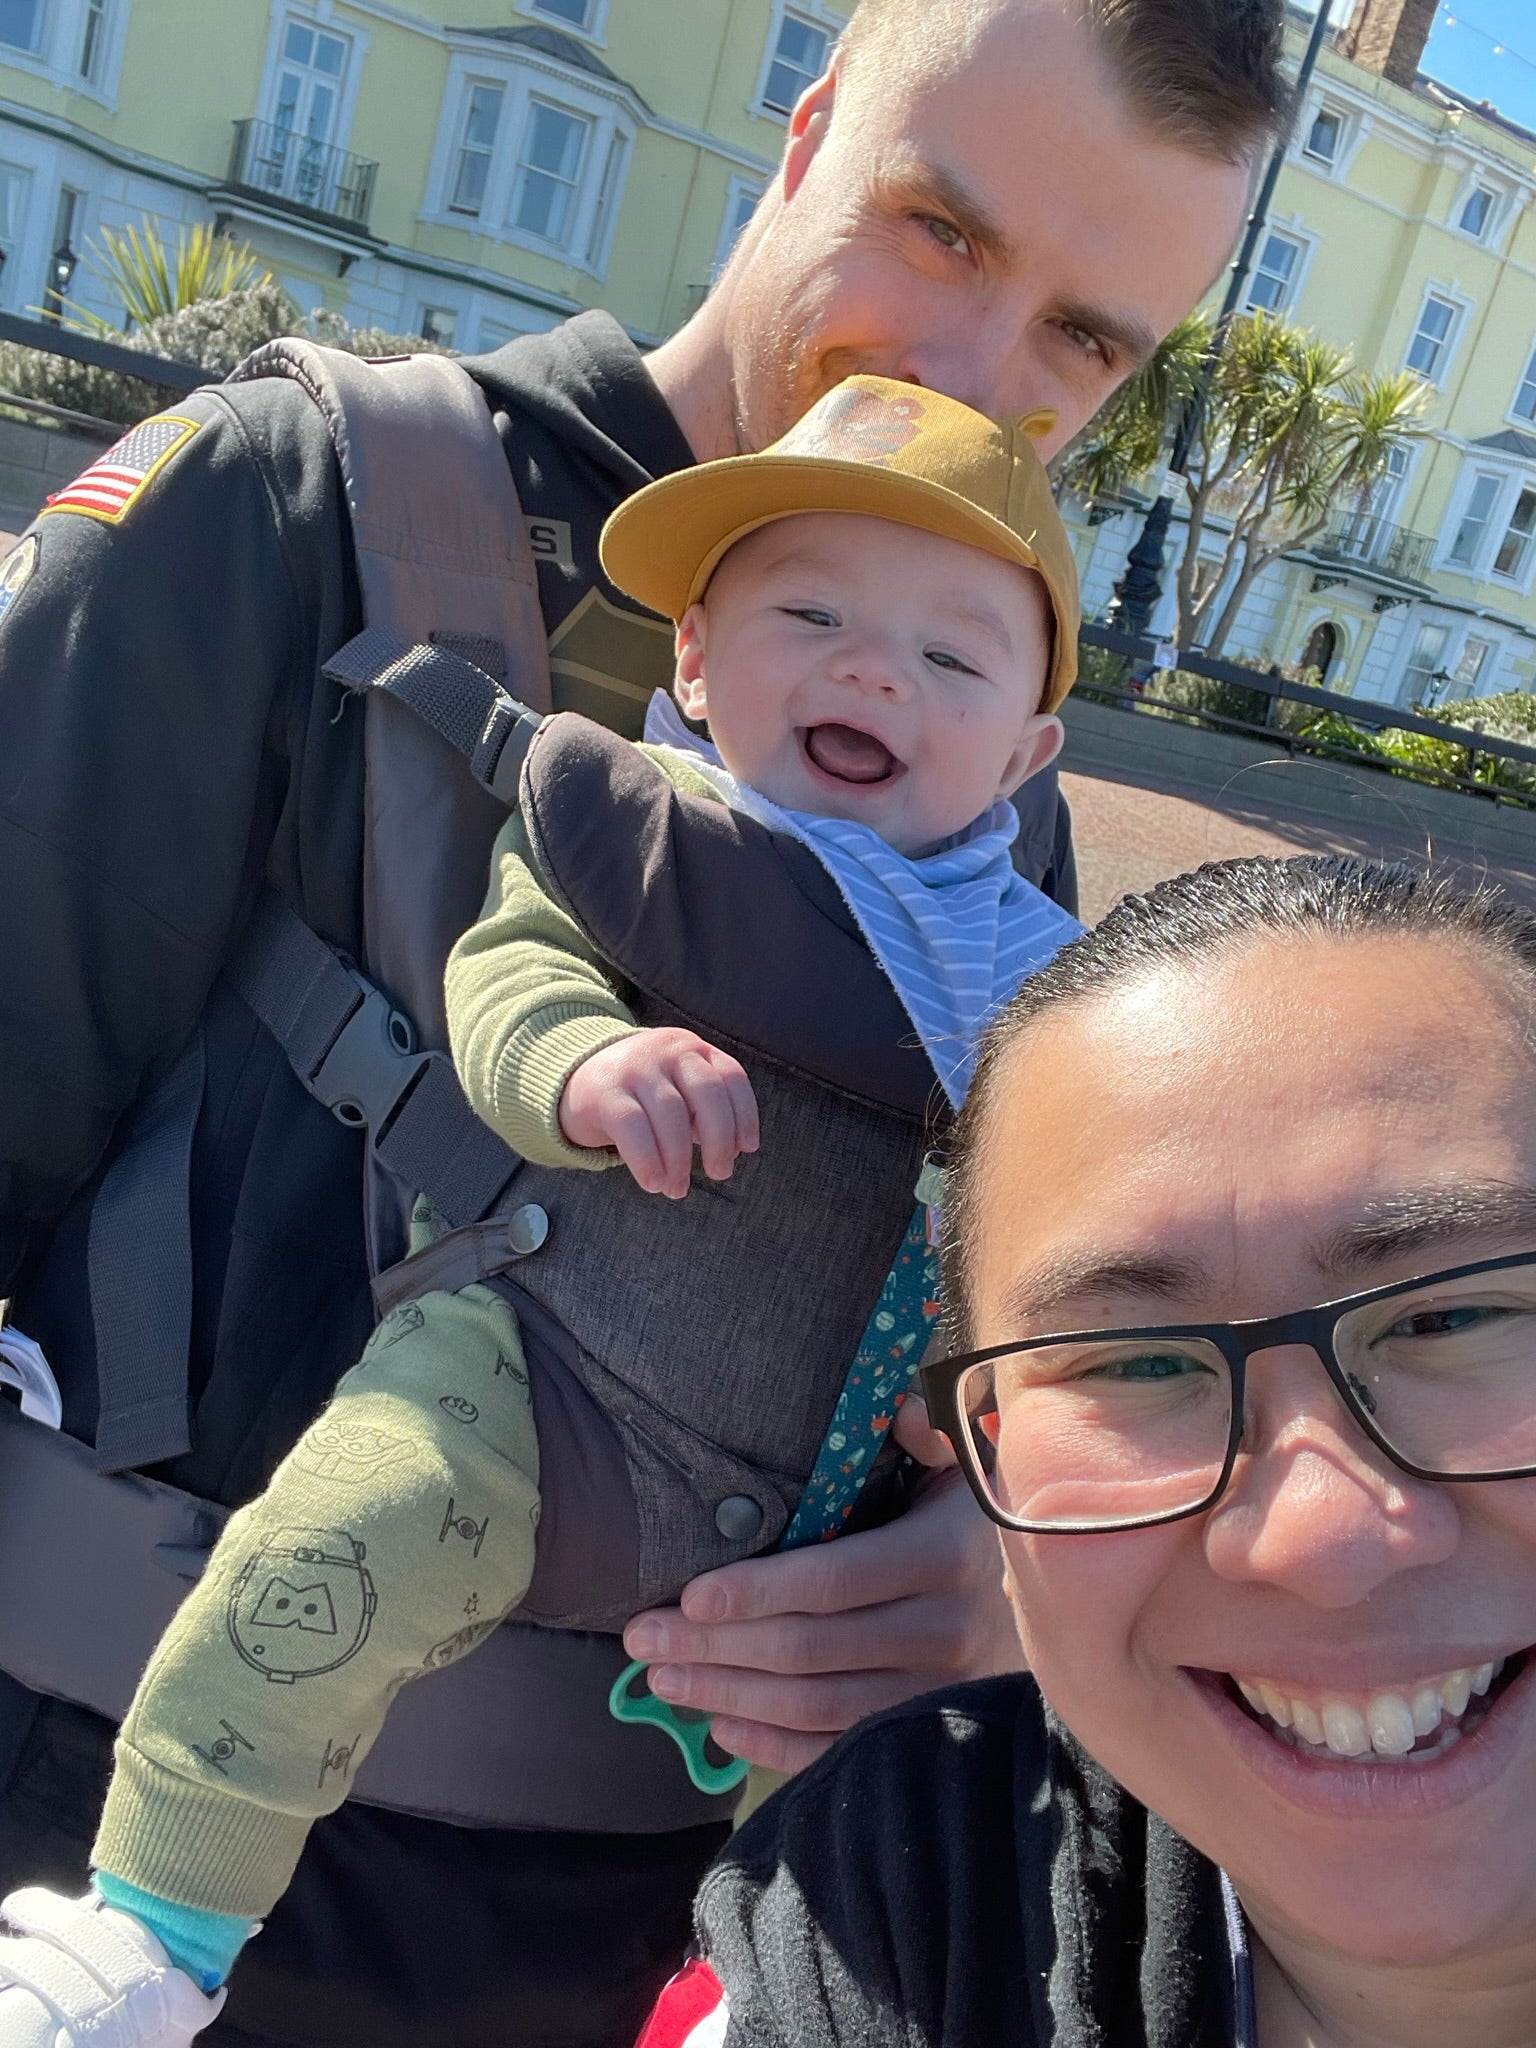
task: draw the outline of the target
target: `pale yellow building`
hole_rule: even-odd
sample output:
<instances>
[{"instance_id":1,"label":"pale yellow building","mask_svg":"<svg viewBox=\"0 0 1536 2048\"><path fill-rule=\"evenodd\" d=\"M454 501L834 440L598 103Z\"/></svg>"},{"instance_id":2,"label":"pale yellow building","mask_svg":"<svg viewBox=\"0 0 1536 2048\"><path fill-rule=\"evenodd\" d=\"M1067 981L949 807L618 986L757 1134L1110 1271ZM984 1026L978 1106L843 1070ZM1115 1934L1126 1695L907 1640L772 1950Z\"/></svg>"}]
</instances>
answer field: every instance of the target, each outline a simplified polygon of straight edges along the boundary
<instances>
[{"instance_id":1,"label":"pale yellow building","mask_svg":"<svg viewBox=\"0 0 1536 2048\"><path fill-rule=\"evenodd\" d=\"M21 313L42 303L55 251L78 257L96 231L153 215L166 224L217 219L257 247L299 302L398 331L423 331L475 351L595 305L611 310L641 341L662 338L696 305L778 159L788 107L818 69L847 12L814 0L181 0L0 0L0 308ZM81 265L70 294L105 311L115 310Z\"/></svg>"},{"instance_id":2,"label":"pale yellow building","mask_svg":"<svg viewBox=\"0 0 1536 2048\"><path fill-rule=\"evenodd\" d=\"M1246 299L1352 348L1362 367L1416 371L1427 386L1429 434L1381 485L1366 513L1341 520L1327 545L1275 566L1257 585L1227 652L1285 663L1326 660L1329 685L1387 701L1483 694L1532 683L1536 660L1536 137L1418 74L1435 0L1364 0L1351 18L1348 0L1333 0L1344 31L1324 48L1279 184ZM1079 526L1079 553L1090 610L1103 611L1140 523L1125 513L1092 532ZM1351 28L1362 33L1355 62L1341 51ZM1299 56L1308 24L1296 21L1291 40Z\"/></svg>"}]
</instances>

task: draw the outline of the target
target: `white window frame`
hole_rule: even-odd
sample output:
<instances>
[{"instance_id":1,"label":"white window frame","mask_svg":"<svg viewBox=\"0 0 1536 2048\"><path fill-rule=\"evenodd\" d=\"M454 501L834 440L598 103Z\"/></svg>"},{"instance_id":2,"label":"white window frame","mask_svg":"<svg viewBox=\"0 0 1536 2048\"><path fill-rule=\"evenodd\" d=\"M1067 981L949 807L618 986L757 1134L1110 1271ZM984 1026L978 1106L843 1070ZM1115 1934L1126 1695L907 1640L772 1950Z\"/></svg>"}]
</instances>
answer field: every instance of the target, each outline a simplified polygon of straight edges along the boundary
<instances>
[{"instance_id":1,"label":"white window frame","mask_svg":"<svg viewBox=\"0 0 1536 2048\"><path fill-rule=\"evenodd\" d=\"M562 256L573 248L574 223L581 205L583 191L594 169L598 146L597 122L592 116L550 96L535 92L530 96L520 126L511 181L507 196L507 231ZM570 175L530 162L524 152L530 147L540 114L547 114L577 134L576 162ZM525 202L526 184L531 177L543 178L564 191L557 233L544 234L514 219L514 212Z\"/></svg>"},{"instance_id":2,"label":"white window frame","mask_svg":"<svg viewBox=\"0 0 1536 2048\"><path fill-rule=\"evenodd\" d=\"M94 80L87 79L79 72L87 14L87 0L43 0L39 48L30 52L13 45L0 45L0 64L44 79L91 98L114 112L129 10L134 0L106 0Z\"/></svg>"},{"instance_id":3,"label":"white window frame","mask_svg":"<svg viewBox=\"0 0 1536 2048\"><path fill-rule=\"evenodd\" d=\"M1271 220L1266 226L1244 289L1244 312L1264 310L1281 319L1293 319L1305 289L1319 238L1291 220ZM1284 302L1277 309L1259 308L1254 302L1253 291L1260 274L1260 264L1272 237L1293 244L1297 253Z\"/></svg>"},{"instance_id":4,"label":"white window frame","mask_svg":"<svg viewBox=\"0 0 1536 2048\"><path fill-rule=\"evenodd\" d=\"M502 55L478 45L454 53L427 185L422 220L533 252L556 265L604 278L625 196L641 114L627 87L579 74L538 52L515 46ZM535 100L591 123L564 239L558 246L512 225L511 207L524 141ZM504 95L479 217L451 211L449 205L471 90L476 85L501 85Z\"/></svg>"},{"instance_id":5,"label":"white window frame","mask_svg":"<svg viewBox=\"0 0 1536 2048\"><path fill-rule=\"evenodd\" d=\"M1420 675L1427 683L1440 669L1447 669L1452 627L1449 622L1433 615L1423 615L1410 620L1410 634L1393 701L1399 707L1408 707L1414 700L1409 693L1410 677ZM1414 667L1413 658L1425 633L1432 630L1445 635L1431 669L1421 669Z\"/></svg>"},{"instance_id":6,"label":"white window frame","mask_svg":"<svg viewBox=\"0 0 1536 2048\"><path fill-rule=\"evenodd\" d=\"M1485 630L1470 629L1463 633L1454 659L1446 664L1451 677L1451 684L1441 703L1470 702L1490 693L1484 686L1493 679L1502 660L1502 646L1497 638ZM1469 648L1474 644L1481 645L1485 651L1477 674L1470 689L1462 689L1459 672ZM1456 694L1450 695L1451 686L1455 688Z\"/></svg>"},{"instance_id":7,"label":"white window frame","mask_svg":"<svg viewBox=\"0 0 1536 2048\"><path fill-rule=\"evenodd\" d=\"M465 80L445 173L442 200L445 214L458 224L473 222L478 228L484 220L491 179L491 170L506 120L507 86L502 76L471 76ZM468 148L467 127L477 90L498 94L498 108L495 126L489 144L473 144L475 153L486 157L486 173L479 204L473 212L456 204L456 196L463 156Z\"/></svg>"},{"instance_id":8,"label":"white window frame","mask_svg":"<svg viewBox=\"0 0 1536 2048\"><path fill-rule=\"evenodd\" d=\"M1494 529L1494 543L1489 552L1488 580L1496 585L1528 595L1536 578L1536 476L1525 474L1513 479L1514 488L1505 494ZM1497 558L1513 529L1512 522L1522 497L1529 495L1533 500L1530 530L1522 536L1524 543L1523 559L1517 572L1501 571L1497 566Z\"/></svg>"},{"instance_id":9,"label":"white window frame","mask_svg":"<svg viewBox=\"0 0 1536 2048\"><path fill-rule=\"evenodd\" d=\"M1469 463L1455 491L1443 529L1437 566L1446 572L1479 581L1484 579L1490 554L1490 537L1497 531L1502 533L1501 512L1508 499L1508 475L1497 464ZM1470 559L1464 562L1455 559L1453 552L1462 527L1470 511L1479 483L1485 479L1491 479L1497 486Z\"/></svg>"},{"instance_id":10,"label":"white window frame","mask_svg":"<svg viewBox=\"0 0 1536 2048\"><path fill-rule=\"evenodd\" d=\"M751 214L767 189L764 177L742 173L733 173L728 182L727 194L711 270L711 283L720 276ZM745 217L737 221L745 204L748 208Z\"/></svg>"},{"instance_id":11,"label":"white window frame","mask_svg":"<svg viewBox=\"0 0 1536 2048\"><path fill-rule=\"evenodd\" d=\"M362 70L371 38L351 17L343 24L335 21L325 0L271 0L267 49L256 102L256 118L270 125L275 112L278 80L283 61L283 47L288 25L295 22L340 39L349 46L338 88L336 118L328 147L348 152Z\"/></svg>"},{"instance_id":12,"label":"white window frame","mask_svg":"<svg viewBox=\"0 0 1536 2048\"><path fill-rule=\"evenodd\" d=\"M1531 351L1524 371L1506 417L1512 424L1528 428L1536 426L1536 340L1533 340ZM1528 413L1523 413L1518 410L1521 394L1528 389L1532 395L1532 410Z\"/></svg>"},{"instance_id":13,"label":"white window frame","mask_svg":"<svg viewBox=\"0 0 1536 2048\"><path fill-rule=\"evenodd\" d=\"M44 238L38 224L43 211L37 203L41 182L35 167L7 154L0 162L0 175L13 174L22 179L20 219L0 271L0 306L8 310L23 310L42 303L42 286L35 293L25 273L31 266L29 260L33 246Z\"/></svg>"},{"instance_id":14,"label":"white window frame","mask_svg":"<svg viewBox=\"0 0 1536 2048\"><path fill-rule=\"evenodd\" d=\"M1348 143L1350 118L1342 108L1324 99L1316 103L1306 112L1302 127L1298 130L1300 155L1310 163L1321 167L1330 174L1336 174ZM1319 121L1329 119L1336 125L1335 147L1331 155L1324 155L1312 149L1311 140Z\"/></svg>"},{"instance_id":15,"label":"white window frame","mask_svg":"<svg viewBox=\"0 0 1536 2048\"><path fill-rule=\"evenodd\" d=\"M749 111L757 117L781 124L787 123L791 112L768 104L765 97L769 78L777 58L779 42L785 18L792 14L828 35L828 55L847 23L847 14L834 12L817 0L775 0Z\"/></svg>"},{"instance_id":16,"label":"white window frame","mask_svg":"<svg viewBox=\"0 0 1536 2048\"><path fill-rule=\"evenodd\" d=\"M1472 301L1453 287L1430 282L1422 293L1419 310L1405 346L1403 368L1419 378L1432 390L1444 390L1467 326ZM1432 375L1415 367L1410 360L1412 349L1422 330L1422 324L1431 300L1436 300L1451 307L1452 318L1441 346L1441 357Z\"/></svg>"},{"instance_id":17,"label":"white window frame","mask_svg":"<svg viewBox=\"0 0 1536 2048\"><path fill-rule=\"evenodd\" d=\"M1465 241L1483 249L1497 249L1503 240L1507 226L1518 210L1515 186L1507 176L1482 165L1468 168L1454 195L1448 221L1449 228ZM1480 191L1487 192L1491 202L1488 217L1480 234L1463 226L1463 216L1474 195Z\"/></svg>"},{"instance_id":18,"label":"white window frame","mask_svg":"<svg viewBox=\"0 0 1536 2048\"><path fill-rule=\"evenodd\" d=\"M455 348L457 333L462 317L460 310L457 306L422 300L418 302L415 320L415 331L422 339L435 341L439 346L451 349ZM449 324L449 331L446 338L428 331L433 322L433 316L445 316Z\"/></svg>"},{"instance_id":19,"label":"white window frame","mask_svg":"<svg viewBox=\"0 0 1536 2048\"><path fill-rule=\"evenodd\" d=\"M587 0L587 20L584 26L578 26L549 13L535 0L517 0L516 11L520 16L567 34L599 48L606 47L606 34L611 0Z\"/></svg>"}]
</instances>

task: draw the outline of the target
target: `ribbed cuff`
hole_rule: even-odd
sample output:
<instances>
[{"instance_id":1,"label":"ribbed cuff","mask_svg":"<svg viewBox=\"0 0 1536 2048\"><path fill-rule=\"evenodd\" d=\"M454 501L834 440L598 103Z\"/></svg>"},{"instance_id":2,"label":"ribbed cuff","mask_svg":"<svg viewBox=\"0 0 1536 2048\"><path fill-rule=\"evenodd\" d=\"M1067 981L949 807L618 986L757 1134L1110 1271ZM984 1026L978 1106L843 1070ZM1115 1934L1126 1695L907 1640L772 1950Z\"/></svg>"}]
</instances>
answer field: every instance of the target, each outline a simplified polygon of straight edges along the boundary
<instances>
[{"instance_id":1,"label":"ribbed cuff","mask_svg":"<svg viewBox=\"0 0 1536 2048\"><path fill-rule=\"evenodd\" d=\"M253 1920L263 1918L286 1892L313 1822L312 1816L297 1816L261 1806L170 1772L121 1741L116 1745L116 1766L91 1860L95 1867L158 1898L207 1912Z\"/></svg>"},{"instance_id":2,"label":"ribbed cuff","mask_svg":"<svg viewBox=\"0 0 1536 2048\"><path fill-rule=\"evenodd\" d=\"M636 1032L638 1027L627 1020L573 1007L567 1011L552 1007L529 1021L503 1050L492 1081L492 1099L498 1131L516 1151L541 1164L591 1170L613 1166L616 1154L606 1148L579 1148L568 1143L559 1125L559 1105L566 1084L575 1068L597 1051Z\"/></svg>"}]
</instances>

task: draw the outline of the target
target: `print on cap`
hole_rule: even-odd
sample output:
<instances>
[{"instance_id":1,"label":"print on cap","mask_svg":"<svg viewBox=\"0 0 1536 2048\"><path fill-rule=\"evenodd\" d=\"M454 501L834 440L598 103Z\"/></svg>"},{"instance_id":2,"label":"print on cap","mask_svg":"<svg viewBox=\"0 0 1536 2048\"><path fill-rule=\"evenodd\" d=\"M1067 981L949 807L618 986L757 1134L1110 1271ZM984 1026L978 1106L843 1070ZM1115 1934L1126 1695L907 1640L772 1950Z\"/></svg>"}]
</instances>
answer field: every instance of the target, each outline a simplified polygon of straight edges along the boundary
<instances>
[{"instance_id":1,"label":"print on cap","mask_svg":"<svg viewBox=\"0 0 1536 2048\"><path fill-rule=\"evenodd\" d=\"M885 466L919 436L926 407L916 393L896 400L868 390L843 388L833 392L789 431L775 446L772 454L813 457Z\"/></svg>"}]
</instances>

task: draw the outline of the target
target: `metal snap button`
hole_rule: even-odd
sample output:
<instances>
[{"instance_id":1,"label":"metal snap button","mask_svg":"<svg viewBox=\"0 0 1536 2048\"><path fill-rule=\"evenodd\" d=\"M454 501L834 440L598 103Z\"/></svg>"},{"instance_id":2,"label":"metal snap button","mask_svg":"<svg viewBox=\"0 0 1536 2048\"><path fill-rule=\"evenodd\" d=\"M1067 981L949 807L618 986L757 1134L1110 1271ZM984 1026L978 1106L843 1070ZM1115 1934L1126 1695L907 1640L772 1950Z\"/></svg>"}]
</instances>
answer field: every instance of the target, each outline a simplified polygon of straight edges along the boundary
<instances>
[{"instance_id":1,"label":"metal snap button","mask_svg":"<svg viewBox=\"0 0 1536 2048\"><path fill-rule=\"evenodd\" d=\"M750 1541L760 1534L764 1520L764 1513L758 1503L750 1497L737 1495L723 1498L716 1507L714 1519L719 1533L728 1540L734 1542Z\"/></svg>"},{"instance_id":2,"label":"metal snap button","mask_svg":"<svg viewBox=\"0 0 1536 2048\"><path fill-rule=\"evenodd\" d=\"M527 1204L514 1211L508 1220L507 1237L511 1250L518 1256L526 1256L540 1249L549 1236L550 1224L547 1212L539 1204Z\"/></svg>"}]
</instances>

